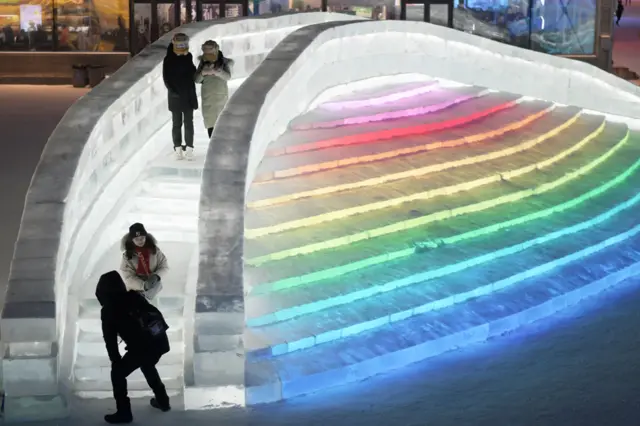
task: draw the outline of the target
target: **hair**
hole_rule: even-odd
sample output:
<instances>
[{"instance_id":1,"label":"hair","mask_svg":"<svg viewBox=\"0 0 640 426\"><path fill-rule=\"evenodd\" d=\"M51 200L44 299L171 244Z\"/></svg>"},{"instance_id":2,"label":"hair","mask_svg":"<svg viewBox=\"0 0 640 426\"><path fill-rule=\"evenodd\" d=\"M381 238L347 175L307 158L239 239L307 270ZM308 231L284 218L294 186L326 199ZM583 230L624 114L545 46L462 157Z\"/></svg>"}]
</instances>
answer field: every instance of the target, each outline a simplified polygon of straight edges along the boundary
<instances>
[{"instance_id":1,"label":"hair","mask_svg":"<svg viewBox=\"0 0 640 426\"><path fill-rule=\"evenodd\" d=\"M215 62L213 62L214 66L217 67L223 66L225 62L227 59L224 55L221 50L220 51L219 49L217 58ZM204 54L198 57L198 60L203 61L205 61L204 56Z\"/></svg>"},{"instance_id":2,"label":"hair","mask_svg":"<svg viewBox=\"0 0 640 426\"><path fill-rule=\"evenodd\" d=\"M133 239L128 232L122 239L122 243L121 245L124 252L125 257L129 260L133 258L135 251L136 246L133 242ZM146 237L145 243L143 247L149 249L152 254L156 254L158 249L157 245L157 241L154 236L148 233Z\"/></svg>"}]
</instances>

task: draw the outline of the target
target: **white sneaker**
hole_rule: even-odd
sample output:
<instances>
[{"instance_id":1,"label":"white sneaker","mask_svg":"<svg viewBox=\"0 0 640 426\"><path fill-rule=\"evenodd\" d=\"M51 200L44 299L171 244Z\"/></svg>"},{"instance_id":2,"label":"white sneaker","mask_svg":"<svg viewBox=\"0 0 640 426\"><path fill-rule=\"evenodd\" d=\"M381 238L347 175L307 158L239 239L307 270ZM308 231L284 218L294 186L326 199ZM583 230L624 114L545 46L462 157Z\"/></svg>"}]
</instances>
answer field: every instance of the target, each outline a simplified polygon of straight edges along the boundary
<instances>
[{"instance_id":1,"label":"white sneaker","mask_svg":"<svg viewBox=\"0 0 640 426\"><path fill-rule=\"evenodd\" d=\"M185 156L188 161L192 161L194 160L194 156L193 151L195 150L191 147L187 147L186 149Z\"/></svg>"},{"instance_id":2,"label":"white sneaker","mask_svg":"<svg viewBox=\"0 0 640 426\"><path fill-rule=\"evenodd\" d=\"M183 152L182 147L174 147L174 151L175 159L178 160L182 160L183 158Z\"/></svg>"}]
</instances>

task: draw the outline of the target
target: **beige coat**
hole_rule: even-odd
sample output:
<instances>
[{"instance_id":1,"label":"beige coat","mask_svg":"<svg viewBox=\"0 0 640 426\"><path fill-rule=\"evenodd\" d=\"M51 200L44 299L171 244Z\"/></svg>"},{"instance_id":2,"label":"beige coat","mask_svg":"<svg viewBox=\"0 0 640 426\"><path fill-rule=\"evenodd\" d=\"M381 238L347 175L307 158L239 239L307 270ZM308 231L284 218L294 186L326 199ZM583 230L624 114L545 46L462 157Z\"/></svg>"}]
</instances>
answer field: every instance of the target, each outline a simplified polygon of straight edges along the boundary
<instances>
[{"instance_id":1,"label":"beige coat","mask_svg":"<svg viewBox=\"0 0 640 426\"><path fill-rule=\"evenodd\" d=\"M229 94L227 82L231 77L231 68L234 62L230 59L224 57L224 64L220 69L214 70L210 65L206 65L201 61L195 76L195 82L201 85L201 102L203 119L206 128L213 128L228 99Z\"/></svg>"},{"instance_id":2,"label":"beige coat","mask_svg":"<svg viewBox=\"0 0 640 426\"><path fill-rule=\"evenodd\" d=\"M127 290L144 291L144 280L138 277L136 273L138 265L138 257L135 256L128 260L123 252L120 268ZM150 274L157 274L162 279L165 272L169 269L167 259L163 252L158 247L156 254L152 254L151 253L149 263Z\"/></svg>"}]
</instances>

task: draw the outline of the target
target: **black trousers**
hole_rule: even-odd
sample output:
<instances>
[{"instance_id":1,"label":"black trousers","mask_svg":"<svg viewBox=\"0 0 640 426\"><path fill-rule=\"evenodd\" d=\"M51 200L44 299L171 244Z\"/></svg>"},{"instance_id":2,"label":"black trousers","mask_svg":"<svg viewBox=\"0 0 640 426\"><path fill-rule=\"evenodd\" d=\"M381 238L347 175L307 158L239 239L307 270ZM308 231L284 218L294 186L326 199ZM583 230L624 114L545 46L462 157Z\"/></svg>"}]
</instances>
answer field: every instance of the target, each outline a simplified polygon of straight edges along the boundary
<instances>
[{"instance_id":1,"label":"black trousers","mask_svg":"<svg viewBox=\"0 0 640 426\"><path fill-rule=\"evenodd\" d=\"M156 368L156 364L160 361L160 356L151 356L128 351L122 358L120 362L112 364L111 377L114 397L119 408L127 409L130 405L127 386L127 377L132 373L139 368L143 374L149 386L160 403L168 402L168 398L165 387Z\"/></svg>"},{"instance_id":2,"label":"black trousers","mask_svg":"<svg viewBox=\"0 0 640 426\"><path fill-rule=\"evenodd\" d=\"M184 111L172 111L172 136L174 147L178 147L182 146L182 128L184 123L185 142L186 146L193 148L194 134L193 114L193 110L188 110Z\"/></svg>"}]
</instances>

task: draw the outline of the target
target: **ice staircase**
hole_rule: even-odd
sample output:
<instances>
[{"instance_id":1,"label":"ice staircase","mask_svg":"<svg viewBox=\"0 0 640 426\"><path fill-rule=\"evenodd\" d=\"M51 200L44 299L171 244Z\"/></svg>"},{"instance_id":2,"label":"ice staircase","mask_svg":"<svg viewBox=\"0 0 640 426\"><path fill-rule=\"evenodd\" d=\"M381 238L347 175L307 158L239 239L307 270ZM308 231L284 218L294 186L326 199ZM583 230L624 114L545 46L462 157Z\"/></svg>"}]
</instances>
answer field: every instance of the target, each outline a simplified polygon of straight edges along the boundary
<instances>
[{"instance_id":1,"label":"ice staircase","mask_svg":"<svg viewBox=\"0 0 640 426\"><path fill-rule=\"evenodd\" d=\"M158 136L166 140L166 148L150 161L140 180L131 184L132 197L128 197L114 217L111 225L106 232L116 233L117 241L98 261L83 291L80 303L74 361L72 371L75 392L81 397L98 398L111 397L110 364L102 337L100 319L100 307L93 292L99 276L107 271L119 268L122 253L119 240L127 231L129 225L135 222L142 222L148 231L156 237L160 247L167 256L170 269L163 281L163 289L156 302L168 322L171 351L160 360L158 369L170 394L180 394L183 389L185 334L185 319L194 308L185 303L190 265L197 256L197 228L201 177L210 138L203 126L200 110L194 114L195 139L195 159L178 161L173 158L170 123L163 127ZM132 397L151 395L141 371L135 371L129 379L129 389Z\"/></svg>"},{"instance_id":2,"label":"ice staircase","mask_svg":"<svg viewBox=\"0 0 640 426\"><path fill-rule=\"evenodd\" d=\"M247 196L245 247L247 404L275 401L370 377L456 348L502 334L549 315L612 286L640 272L640 219L637 213L640 200L640 134L624 123L576 108L475 87L426 80L380 86L324 102L292 122L290 131L271 144Z\"/></svg>"}]
</instances>

